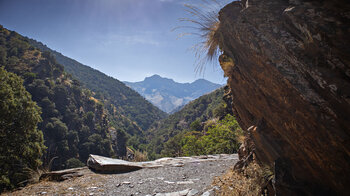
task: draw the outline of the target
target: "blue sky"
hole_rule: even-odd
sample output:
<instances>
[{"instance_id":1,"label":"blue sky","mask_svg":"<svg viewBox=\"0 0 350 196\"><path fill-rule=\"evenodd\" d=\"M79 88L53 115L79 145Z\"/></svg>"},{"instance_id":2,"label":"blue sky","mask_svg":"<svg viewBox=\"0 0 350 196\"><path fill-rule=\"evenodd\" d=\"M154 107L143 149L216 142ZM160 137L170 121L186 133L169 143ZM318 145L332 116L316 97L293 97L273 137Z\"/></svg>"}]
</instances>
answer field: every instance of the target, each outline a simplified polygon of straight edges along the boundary
<instances>
[{"instance_id":1,"label":"blue sky","mask_svg":"<svg viewBox=\"0 0 350 196\"><path fill-rule=\"evenodd\" d=\"M156 74L173 79L178 82L191 82L199 78L203 78L216 83L226 83L218 63L208 64L203 75L194 72L196 59L191 47L200 41L196 36L186 36L179 38L179 34L191 31L187 29L171 30L176 27L186 25L178 19L190 16L185 10L184 3L198 3L198 0L191 1L185 0L0 0L0 24L9 29L42 42L52 49L57 51L84 64L99 70L122 81L142 81L145 77Z\"/></svg>"}]
</instances>

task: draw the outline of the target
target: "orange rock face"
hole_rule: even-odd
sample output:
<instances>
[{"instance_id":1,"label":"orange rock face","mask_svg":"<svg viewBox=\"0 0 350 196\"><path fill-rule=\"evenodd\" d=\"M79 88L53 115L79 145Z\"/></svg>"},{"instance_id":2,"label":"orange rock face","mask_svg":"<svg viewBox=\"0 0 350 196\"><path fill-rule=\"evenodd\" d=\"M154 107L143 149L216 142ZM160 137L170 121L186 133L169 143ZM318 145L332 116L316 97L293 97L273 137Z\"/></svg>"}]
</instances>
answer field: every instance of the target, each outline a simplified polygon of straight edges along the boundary
<instances>
[{"instance_id":1,"label":"orange rock face","mask_svg":"<svg viewBox=\"0 0 350 196\"><path fill-rule=\"evenodd\" d=\"M225 75L229 76L228 84L231 89L232 104L234 112L243 129L255 126L249 134L255 146L255 155L259 161L274 168L276 176L276 195L300 195L329 194L350 195L350 71L350 5L346 1L336 0L322 1L250 0L230 3L220 11L220 26L216 33L220 35L220 47L226 56L232 59L234 65Z\"/></svg>"}]
</instances>

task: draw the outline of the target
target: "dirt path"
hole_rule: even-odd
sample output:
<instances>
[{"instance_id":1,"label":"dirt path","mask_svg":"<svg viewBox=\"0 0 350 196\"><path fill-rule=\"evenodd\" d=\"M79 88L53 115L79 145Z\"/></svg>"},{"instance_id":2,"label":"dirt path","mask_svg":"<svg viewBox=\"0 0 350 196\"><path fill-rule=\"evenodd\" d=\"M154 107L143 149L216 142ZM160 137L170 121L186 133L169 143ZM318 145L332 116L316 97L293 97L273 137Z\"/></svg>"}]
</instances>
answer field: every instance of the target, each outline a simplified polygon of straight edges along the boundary
<instances>
[{"instance_id":1,"label":"dirt path","mask_svg":"<svg viewBox=\"0 0 350 196\"><path fill-rule=\"evenodd\" d=\"M132 172L120 174L99 174L92 172L88 169L83 170L84 175L79 177L60 182L45 181L40 183L28 186L19 191L8 194L11 195L95 195L119 195L117 196L145 195L168 196L185 195L189 196L194 195L212 195L211 184L214 177L222 175L226 170L234 165L238 159L237 154L232 155L220 155L212 156L208 159L204 156L191 158L191 161L185 160L183 164L167 165L156 168L146 168Z\"/></svg>"}]
</instances>

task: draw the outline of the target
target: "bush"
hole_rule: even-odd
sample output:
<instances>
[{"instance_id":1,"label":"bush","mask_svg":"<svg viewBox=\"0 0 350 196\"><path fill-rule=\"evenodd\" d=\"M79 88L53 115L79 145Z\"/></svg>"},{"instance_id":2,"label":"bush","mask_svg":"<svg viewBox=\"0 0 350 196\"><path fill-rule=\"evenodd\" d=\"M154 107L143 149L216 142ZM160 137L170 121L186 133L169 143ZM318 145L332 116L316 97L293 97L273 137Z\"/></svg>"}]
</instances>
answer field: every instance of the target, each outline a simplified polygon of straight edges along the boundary
<instances>
[{"instance_id":1,"label":"bush","mask_svg":"<svg viewBox=\"0 0 350 196\"><path fill-rule=\"evenodd\" d=\"M83 167L86 165L83 163L78 159L76 158L71 158L67 160L66 163L66 167L67 169L74 168Z\"/></svg>"},{"instance_id":2,"label":"bush","mask_svg":"<svg viewBox=\"0 0 350 196\"><path fill-rule=\"evenodd\" d=\"M133 161L137 162L148 161L148 155L146 151L141 152L141 151L136 150L134 155L134 159Z\"/></svg>"},{"instance_id":3,"label":"bush","mask_svg":"<svg viewBox=\"0 0 350 196\"><path fill-rule=\"evenodd\" d=\"M192 131L184 135L181 141L182 148L181 149L185 156L189 156L207 154L219 154L224 153L229 154L236 153L239 147L243 140L243 132L238 123L232 115L228 114L224 119L215 123L211 119L207 123L212 125L207 128L209 130L204 130L201 132L196 131Z\"/></svg>"},{"instance_id":4,"label":"bush","mask_svg":"<svg viewBox=\"0 0 350 196\"><path fill-rule=\"evenodd\" d=\"M260 166L256 163L252 162L245 168L240 172L230 169L227 173L220 177L217 177L212 184L220 188L216 190L216 195L223 196L228 196L235 195L240 196L263 195L267 195L265 188L268 183L273 179L273 172L265 172L269 169L264 168Z\"/></svg>"}]
</instances>

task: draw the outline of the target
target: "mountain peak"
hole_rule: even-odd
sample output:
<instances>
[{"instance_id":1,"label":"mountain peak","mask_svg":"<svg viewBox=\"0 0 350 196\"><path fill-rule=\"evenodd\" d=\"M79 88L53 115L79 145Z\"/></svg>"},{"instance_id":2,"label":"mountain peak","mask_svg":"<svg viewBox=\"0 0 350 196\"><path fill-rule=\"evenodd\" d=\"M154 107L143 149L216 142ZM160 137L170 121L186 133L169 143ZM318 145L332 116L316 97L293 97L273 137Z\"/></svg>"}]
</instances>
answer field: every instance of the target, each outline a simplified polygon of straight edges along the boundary
<instances>
[{"instance_id":1,"label":"mountain peak","mask_svg":"<svg viewBox=\"0 0 350 196\"><path fill-rule=\"evenodd\" d=\"M155 79L162 78L160 75L156 74L153 75L145 78L145 80L148 79Z\"/></svg>"},{"instance_id":2,"label":"mountain peak","mask_svg":"<svg viewBox=\"0 0 350 196\"><path fill-rule=\"evenodd\" d=\"M152 103L158 107L162 110L169 113L175 109L186 104L190 101L195 99L202 95L212 91L222 86L203 79L199 79L191 83L180 83L176 82L172 79L162 77L156 74L151 76L144 79L144 81L138 82L125 82L128 86L134 89Z\"/></svg>"},{"instance_id":3,"label":"mountain peak","mask_svg":"<svg viewBox=\"0 0 350 196\"><path fill-rule=\"evenodd\" d=\"M209 81L202 78L196 80L191 84L196 83L213 83Z\"/></svg>"},{"instance_id":4,"label":"mountain peak","mask_svg":"<svg viewBox=\"0 0 350 196\"><path fill-rule=\"evenodd\" d=\"M155 74L149 77L147 77L143 80L146 81L171 81L175 82L173 81L175 80L167 78L163 77L159 76L161 75Z\"/></svg>"}]
</instances>

